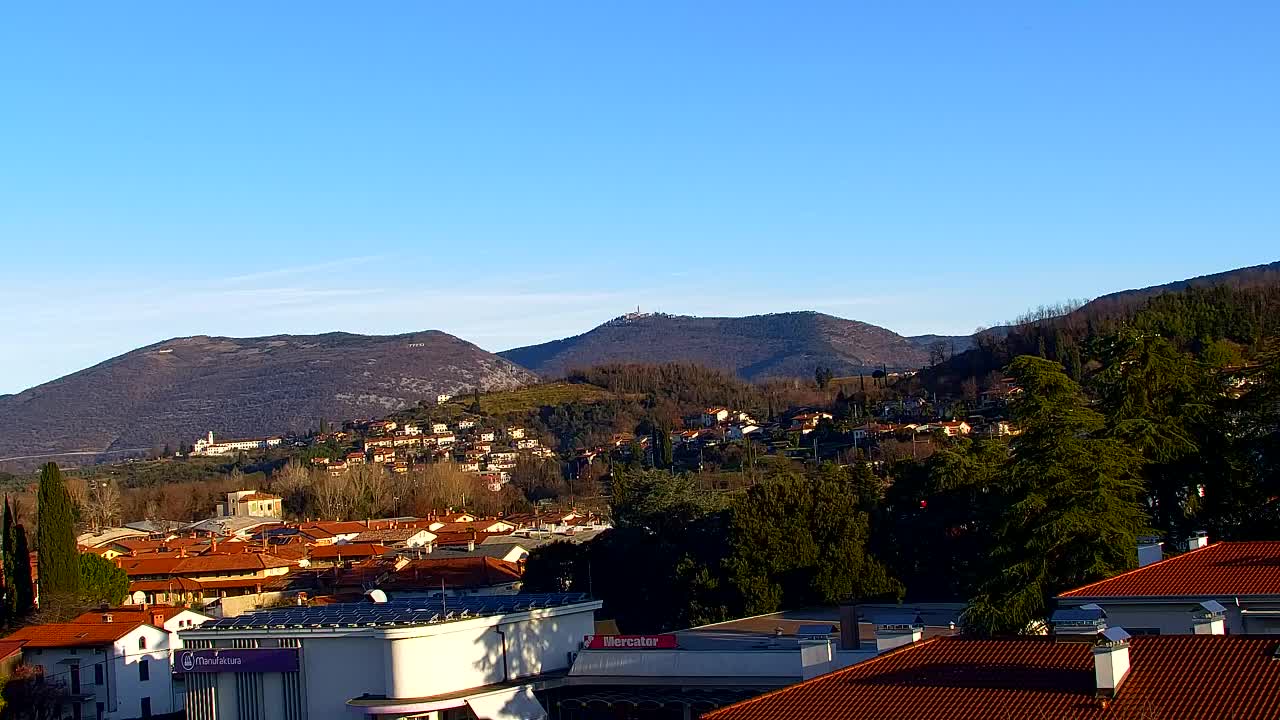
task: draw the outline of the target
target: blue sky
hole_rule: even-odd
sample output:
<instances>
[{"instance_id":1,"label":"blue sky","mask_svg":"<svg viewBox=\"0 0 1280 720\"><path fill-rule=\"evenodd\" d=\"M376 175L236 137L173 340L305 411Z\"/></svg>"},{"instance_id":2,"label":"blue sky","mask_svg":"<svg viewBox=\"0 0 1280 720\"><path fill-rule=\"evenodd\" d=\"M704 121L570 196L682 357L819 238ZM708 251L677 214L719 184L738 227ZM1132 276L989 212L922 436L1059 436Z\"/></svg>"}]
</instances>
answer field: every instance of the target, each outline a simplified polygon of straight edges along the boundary
<instances>
[{"instance_id":1,"label":"blue sky","mask_svg":"<svg viewBox=\"0 0 1280 720\"><path fill-rule=\"evenodd\" d=\"M557 3L399 2L27 3L7 8L0 32L0 299L7 312L0 392L15 391L175 335L446 330L494 351L580 332L636 306L676 313L733 315L811 308L909 333L963 333L1016 315L1031 306L1280 259L1280 138L1279 4L1272 2L738 2Z\"/></svg>"}]
</instances>

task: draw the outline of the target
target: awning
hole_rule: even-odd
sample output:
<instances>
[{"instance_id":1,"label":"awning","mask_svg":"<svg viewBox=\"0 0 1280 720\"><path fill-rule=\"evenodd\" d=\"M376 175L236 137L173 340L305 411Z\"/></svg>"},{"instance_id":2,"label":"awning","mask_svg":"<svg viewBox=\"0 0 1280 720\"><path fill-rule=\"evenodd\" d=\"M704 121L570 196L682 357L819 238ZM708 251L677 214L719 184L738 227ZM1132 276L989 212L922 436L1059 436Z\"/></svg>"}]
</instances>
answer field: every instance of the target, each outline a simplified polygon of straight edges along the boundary
<instances>
[{"instance_id":1,"label":"awning","mask_svg":"<svg viewBox=\"0 0 1280 720\"><path fill-rule=\"evenodd\" d=\"M480 720L546 720L547 713L528 686L524 686L482 696L467 698L466 703Z\"/></svg>"}]
</instances>

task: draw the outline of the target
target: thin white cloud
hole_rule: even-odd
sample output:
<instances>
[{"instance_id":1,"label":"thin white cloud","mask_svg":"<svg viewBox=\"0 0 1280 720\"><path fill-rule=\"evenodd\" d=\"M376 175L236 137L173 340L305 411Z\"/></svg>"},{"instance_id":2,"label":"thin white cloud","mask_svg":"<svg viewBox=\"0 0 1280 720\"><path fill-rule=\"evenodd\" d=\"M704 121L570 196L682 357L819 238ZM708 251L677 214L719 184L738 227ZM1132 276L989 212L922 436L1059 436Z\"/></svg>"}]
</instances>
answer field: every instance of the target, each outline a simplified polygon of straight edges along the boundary
<instances>
[{"instance_id":1,"label":"thin white cloud","mask_svg":"<svg viewBox=\"0 0 1280 720\"><path fill-rule=\"evenodd\" d=\"M336 259L317 263L287 267L221 278L216 284L235 284L246 283L269 279L350 267L369 263L384 259L383 255L370 255Z\"/></svg>"}]
</instances>

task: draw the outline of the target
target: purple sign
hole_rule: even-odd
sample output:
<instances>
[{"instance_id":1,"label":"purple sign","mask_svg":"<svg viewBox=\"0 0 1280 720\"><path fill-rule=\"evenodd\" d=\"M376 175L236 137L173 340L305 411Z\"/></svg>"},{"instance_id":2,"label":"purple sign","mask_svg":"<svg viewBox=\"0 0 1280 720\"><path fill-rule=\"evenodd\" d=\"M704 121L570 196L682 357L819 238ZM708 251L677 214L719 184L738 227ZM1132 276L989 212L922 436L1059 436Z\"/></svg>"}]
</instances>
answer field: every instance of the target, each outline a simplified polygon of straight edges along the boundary
<instances>
[{"instance_id":1,"label":"purple sign","mask_svg":"<svg viewBox=\"0 0 1280 720\"><path fill-rule=\"evenodd\" d=\"M189 673L248 672L258 673L269 672L296 672L299 668L297 648L268 648L264 649L214 649L178 650L175 666L175 671Z\"/></svg>"}]
</instances>

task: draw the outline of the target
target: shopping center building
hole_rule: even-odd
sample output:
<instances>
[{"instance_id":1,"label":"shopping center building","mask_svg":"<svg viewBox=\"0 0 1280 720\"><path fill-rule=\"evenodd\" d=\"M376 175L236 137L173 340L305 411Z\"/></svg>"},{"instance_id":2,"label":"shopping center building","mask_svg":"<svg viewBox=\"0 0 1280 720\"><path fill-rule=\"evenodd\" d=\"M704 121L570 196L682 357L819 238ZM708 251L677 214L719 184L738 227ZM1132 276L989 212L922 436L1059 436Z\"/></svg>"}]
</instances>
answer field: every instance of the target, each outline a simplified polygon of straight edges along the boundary
<instances>
[{"instance_id":1,"label":"shopping center building","mask_svg":"<svg viewBox=\"0 0 1280 720\"><path fill-rule=\"evenodd\" d=\"M545 718L546 714L535 693L563 682L584 638L594 633L594 613L602 604L579 594L534 594L517 596L442 598L412 601L358 603L266 610L211 622L181 633L185 647L175 657L175 671L186 673L187 717L191 720L293 720L352 717L448 720L504 720Z\"/></svg>"}]
</instances>

